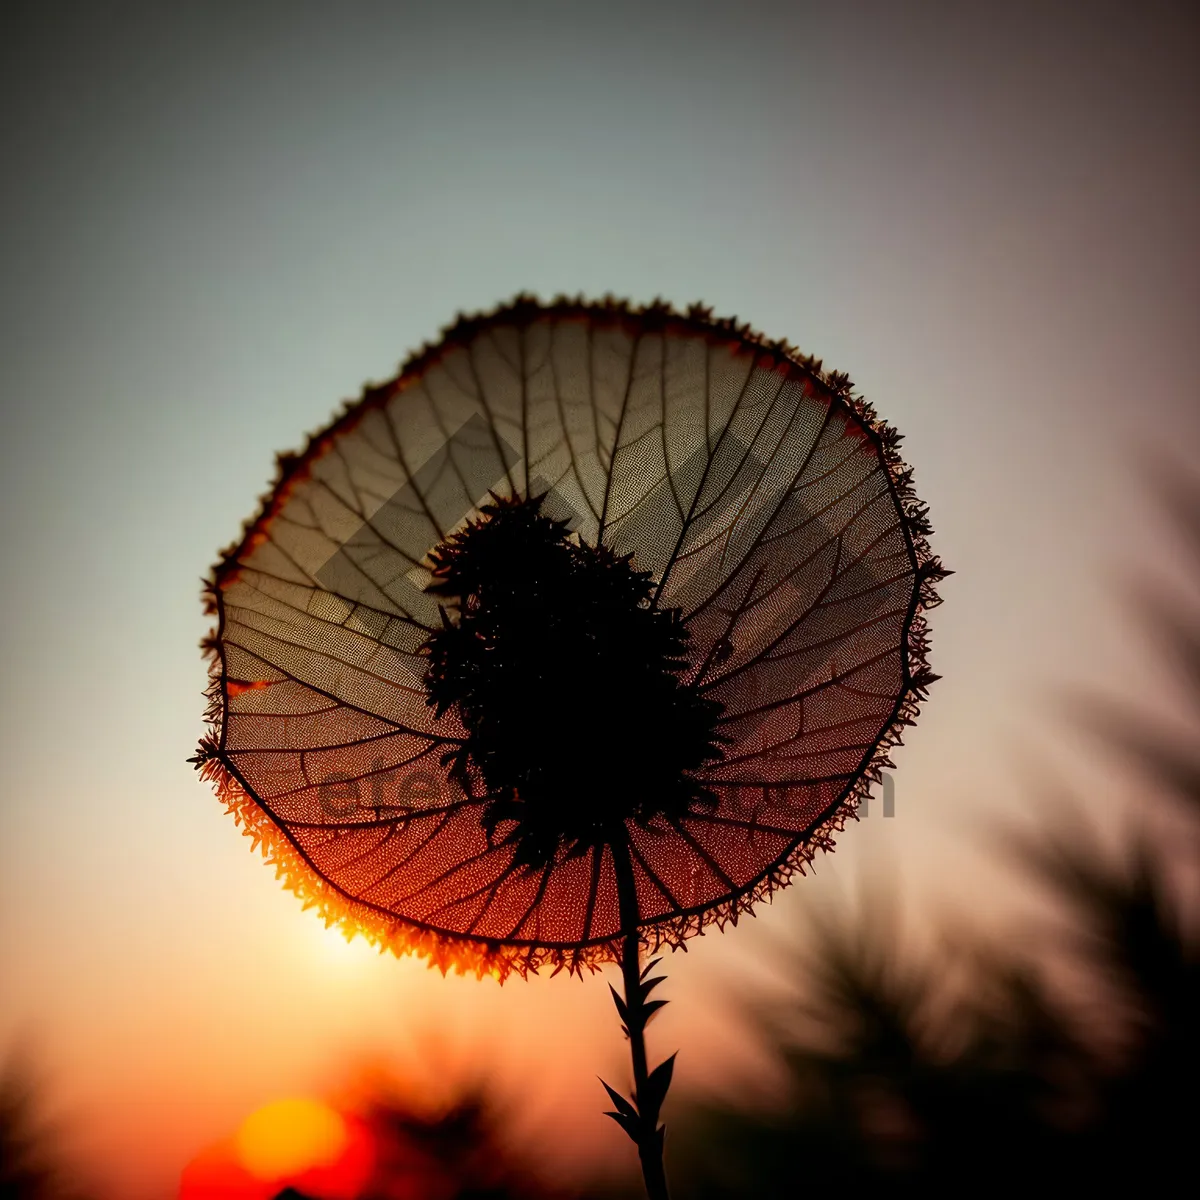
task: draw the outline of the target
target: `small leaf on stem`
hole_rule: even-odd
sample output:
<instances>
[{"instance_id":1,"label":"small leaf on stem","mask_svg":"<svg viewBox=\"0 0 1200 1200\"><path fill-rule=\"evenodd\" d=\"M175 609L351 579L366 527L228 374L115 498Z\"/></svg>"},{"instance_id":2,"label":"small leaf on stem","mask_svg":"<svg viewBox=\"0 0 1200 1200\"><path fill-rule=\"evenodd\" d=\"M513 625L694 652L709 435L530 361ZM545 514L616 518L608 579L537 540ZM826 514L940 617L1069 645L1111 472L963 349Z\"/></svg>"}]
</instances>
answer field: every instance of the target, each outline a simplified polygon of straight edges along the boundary
<instances>
[{"instance_id":1,"label":"small leaf on stem","mask_svg":"<svg viewBox=\"0 0 1200 1200\"><path fill-rule=\"evenodd\" d=\"M625 1115L614 1111L606 1111L605 1114L617 1122L631 1140L640 1147L640 1126Z\"/></svg>"},{"instance_id":2,"label":"small leaf on stem","mask_svg":"<svg viewBox=\"0 0 1200 1200\"><path fill-rule=\"evenodd\" d=\"M640 1123L640 1115L634 1104L612 1088L605 1081L600 1080L620 1114L635 1122Z\"/></svg>"},{"instance_id":3,"label":"small leaf on stem","mask_svg":"<svg viewBox=\"0 0 1200 1200\"><path fill-rule=\"evenodd\" d=\"M647 997L651 990L660 983L665 981L666 976L660 976L650 980L646 981L641 984L641 992L643 997Z\"/></svg>"},{"instance_id":4,"label":"small leaf on stem","mask_svg":"<svg viewBox=\"0 0 1200 1200\"><path fill-rule=\"evenodd\" d=\"M619 1014L625 1024L628 1025L631 1023L630 1014L628 1007L617 991L610 985L610 991Z\"/></svg>"},{"instance_id":5,"label":"small leaf on stem","mask_svg":"<svg viewBox=\"0 0 1200 1200\"><path fill-rule=\"evenodd\" d=\"M673 1054L651 1072L646 1083L645 1094L638 1098L644 1112L655 1120L668 1091L672 1078L676 1054Z\"/></svg>"},{"instance_id":6,"label":"small leaf on stem","mask_svg":"<svg viewBox=\"0 0 1200 1200\"><path fill-rule=\"evenodd\" d=\"M644 1027L647 1024L653 1015L661 1008L666 1006L669 1002L665 1000L658 1000L649 1002L642 1007L642 1023Z\"/></svg>"}]
</instances>

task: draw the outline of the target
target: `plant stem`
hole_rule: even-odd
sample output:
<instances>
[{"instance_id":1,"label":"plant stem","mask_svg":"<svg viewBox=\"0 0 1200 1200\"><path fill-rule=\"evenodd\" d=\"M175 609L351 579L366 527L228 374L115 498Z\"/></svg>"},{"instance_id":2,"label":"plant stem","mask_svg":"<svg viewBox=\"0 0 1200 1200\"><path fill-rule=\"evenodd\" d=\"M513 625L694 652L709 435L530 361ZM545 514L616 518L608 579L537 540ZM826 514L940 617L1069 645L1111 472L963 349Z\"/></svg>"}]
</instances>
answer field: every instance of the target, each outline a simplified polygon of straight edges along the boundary
<instances>
[{"instance_id":1,"label":"plant stem","mask_svg":"<svg viewBox=\"0 0 1200 1200\"><path fill-rule=\"evenodd\" d=\"M613 855L618 887L619 912L623 937L621 961L625 1004L630 1018L627 1024L630 1041L634 1081L634 1097L642 1116L640 1136L636 1138L648 1200L669 1200L663 1160L663 1134L658 1125L658 1103L646 1108L649 1092L647 1084L649 1076L644 1034L647 1017L644 1011L645 997L641 980L640 947L636 890L631 861L626 846L613 846Z\"/></svg>"}]
</instances>

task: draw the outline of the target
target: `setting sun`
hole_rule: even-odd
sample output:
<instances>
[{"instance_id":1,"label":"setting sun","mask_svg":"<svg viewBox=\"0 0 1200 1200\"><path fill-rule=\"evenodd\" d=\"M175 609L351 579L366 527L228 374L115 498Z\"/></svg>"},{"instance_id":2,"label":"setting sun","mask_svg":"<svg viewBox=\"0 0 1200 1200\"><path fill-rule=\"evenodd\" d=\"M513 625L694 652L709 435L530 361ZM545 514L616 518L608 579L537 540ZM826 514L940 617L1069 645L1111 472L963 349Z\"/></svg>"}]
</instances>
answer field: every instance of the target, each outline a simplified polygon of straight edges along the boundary
<instances>
[{"instance_id":1,"label":"setting sun","mask_svg":"<svg viewBox=\"0 0 1200 1200\"><path fill-rule=\"evenodd\" d=\"M292 1098L273 1102L251 1114L243 1123L235 1138L239 1161L249 1172L261 1179L273 1181L287 1175L335 1163L344 1152L349 1139L345 1122L337 1112L315 1099Z\"/></svg>"},{"instance_id":2,"label":"setting sun","mask_svg":"<svg viewBox=\"0 0 1200 1200\"><path fill-rule=\"evenodd\" d=\"M374 1158L369 1131L358 1118L344 1116L317 1099L294 1097L268 1103L245 1119L233 1136L206 1148L184 1169L179 1194L180 1200L270 1200L282 1187L291 1185L320 1200L351 1200L367 1182Z\"/></svg>"}]
</instances>

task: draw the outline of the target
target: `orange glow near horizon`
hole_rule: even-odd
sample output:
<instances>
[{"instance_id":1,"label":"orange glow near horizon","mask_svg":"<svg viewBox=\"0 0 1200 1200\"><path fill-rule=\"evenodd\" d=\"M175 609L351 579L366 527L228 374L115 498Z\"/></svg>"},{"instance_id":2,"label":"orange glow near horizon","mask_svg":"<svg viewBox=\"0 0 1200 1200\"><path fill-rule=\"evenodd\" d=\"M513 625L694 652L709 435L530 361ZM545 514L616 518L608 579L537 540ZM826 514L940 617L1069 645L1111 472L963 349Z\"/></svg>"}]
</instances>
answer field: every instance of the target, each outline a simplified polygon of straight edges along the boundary
<instances>
[{"instance_id":1,"label":"orange glow near horizon","mask_svg":"<svg viewBox=\"0 0 1200 1200\"><path fill-rule=\"evenodd\" d=\"M179 1200L267 1200L285 1186L294 1186L321 1200L351 1200L366 1183L373 1159L371 1140L366 1128L315 1098L291 1097L269 1103L246 1117L234 1136L206 1149L189 1163L181 1178Z\"/></svg>"}]
</instances>

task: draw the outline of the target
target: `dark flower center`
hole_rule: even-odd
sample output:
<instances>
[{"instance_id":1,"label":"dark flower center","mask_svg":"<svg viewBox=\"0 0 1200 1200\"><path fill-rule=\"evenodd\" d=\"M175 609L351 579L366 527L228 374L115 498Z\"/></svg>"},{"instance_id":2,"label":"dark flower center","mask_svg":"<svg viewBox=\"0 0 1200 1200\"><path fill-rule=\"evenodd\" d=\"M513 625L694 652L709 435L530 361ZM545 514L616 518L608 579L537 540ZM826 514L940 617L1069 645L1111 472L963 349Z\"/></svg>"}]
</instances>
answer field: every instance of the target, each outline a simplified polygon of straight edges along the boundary
<instances>
[{"instance_id":1,"label":"dark flower center","mask_svg":"<svg viewBox=\"0 0 1200 1200\"><path fill-rule=\"evenodd\" d=\"M633 569L630 558L576 541L565 524L541 514L541 498L497 500L483 508L481 517L434 550L432 590L453 599L458 613L428 639L428 701L440 714L454 708L468 733L464 747L446 760L463 783L474 766L489 798L483 821L490 837L518 845L517 861L532 868L550 862L563 844L576 853L625 839L625 821L680 817L693 805L713 800L691 773L722 756L714 726L721 707L681 681L688 634L677 611L653 606L651 576Z\"/></svg>"}]
</instances>

